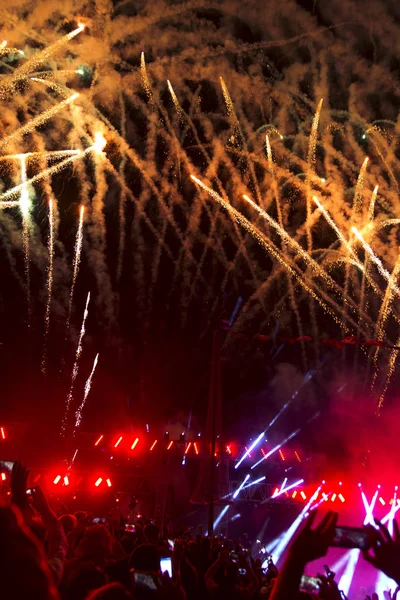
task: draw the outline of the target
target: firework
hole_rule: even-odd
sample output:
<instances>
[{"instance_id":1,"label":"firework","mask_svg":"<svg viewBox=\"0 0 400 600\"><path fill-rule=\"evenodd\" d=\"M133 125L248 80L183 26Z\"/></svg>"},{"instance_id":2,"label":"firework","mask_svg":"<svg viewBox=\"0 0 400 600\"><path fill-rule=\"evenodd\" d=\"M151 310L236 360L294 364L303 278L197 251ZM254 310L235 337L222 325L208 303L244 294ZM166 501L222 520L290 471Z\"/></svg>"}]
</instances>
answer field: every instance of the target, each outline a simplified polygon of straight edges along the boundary
<instances>
[{"instance_id":1,"label":"firework","mask_svg":"<svg viewBox=\"0 0 400 600\"><path fill-rule=\"evenodd\" d=\"M53 201L50 197L49 204L49 225L48 248L49 263L48 266L47 293L47 298L45 318L44 350L42 360L42 373L46 372L48 337L50 325L50 316L51 302L53 283L53 270L54 248L54 228L53 205Z\"/></svg>"},{"instance_id":2,"label":"firework","mask_svg":"<svg viewBox=\"0 0 400 600\"><path fill-rule=\"evenodd\" d=\"M61 434L64 438L66 436L69 412L70 408L73 398L73 392L75 381L79 371L79 361L82 351L82 344L83 338L85 334L85 327L86 321L88 314L88 307L90 299L90 291L87 296L83 319L76 352L75 356L75 360L72 372L71 383L68 395L66 400L65 409L64 415L61 427Z\"/></svg>"},{"instance_id":3,"label":"firework","mask_svg":"<svg viewBox=\"0 0 400 600\"><path fill-rule=\"evenodd\" d=\"M75 414L75 423L74 432L75 434L77 427L78 429L80 425L82 420L82 413L88 397L91 387L93 376L97 366L99 356L99 352L95 357L93 365L92 370L86 382L84 390L84 396L82 401L80 405Z\"/></svg>"},{"instance_id":4,"label":"firework","mask_svg":"<svg viewBox=\"0 0 400 600\"><path fill-rule=\"evenodd\" d=\"M68 313L66 327L66 338L67 338L70 322L72 310L74 294L75 286L78 274L81 257L81 253L83 240L83 232L84 210L83 204L80 209L80 215L78 227L75 244L75 248L73 264L73 275L69 300Z\"/></svg>"}]
</instances>

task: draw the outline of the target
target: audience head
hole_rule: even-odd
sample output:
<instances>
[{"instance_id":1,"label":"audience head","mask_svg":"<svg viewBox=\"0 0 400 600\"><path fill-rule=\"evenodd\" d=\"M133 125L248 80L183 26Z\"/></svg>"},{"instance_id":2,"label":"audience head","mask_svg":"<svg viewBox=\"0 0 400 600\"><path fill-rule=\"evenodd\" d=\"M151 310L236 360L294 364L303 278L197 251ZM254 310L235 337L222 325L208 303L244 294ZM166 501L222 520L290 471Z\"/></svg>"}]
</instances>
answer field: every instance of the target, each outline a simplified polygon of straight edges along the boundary
<instances>
[{"instance_id":1,"label":"audience head","mask_svg":"<svg viewBox=\"0 0 400 600\"><path fill-rule=\"evenodd\" d=\"M125 587L118 583L113 583L104 586L97 590L91 593L87 598L87 600L129 600L132 598L131 594L127 591Z\"/></svg>"},{"instance_id":2,"label":"audience head","mask_svg":"<svg viewBox=\"0 0 400 600\"><path fill-rule=\"evenodd\" d=\"M92 561L99 566L103 566L110 557L112 552L112 538L107 528L103 525L94 525L86 529L83 537L75 551L75 556L81 560Z\"/></svg>"},{"instance_id":3,"label":"audience head","mask_svg":"<svg viewBox=\"0 0 400 600\"><path fill-rule=\"evenodd\" d=\"M160 540L160 531L159 526L153 523L150 523L145 526L144 530L144 534L146 541L150 544L154 545L158 545L158 544Z\"/></svg>"},{"instance_id":4,"label":"audience head","mask_svg":"<svg viewBox=\"0 0 400 600\"><path fill-rule=\"evenodd\" d=\"M106 577L102 570L93 563L78 563L69 572L64 582L65 586L65 594L63 594L64 600L85 600L90 592L98 589L106 584Z\"/></svg>"},{"instance_id":5,"label":"audience head","mask_svg":"<svg viewBox=\"0 0 400 600\"><path fill-rule=\"evenodd\" d=\"M77 523L77 517L71 514L64 514L59 518L59 522L60 522L66 535L67 535L76 527Z\"/></svg>"},{"instance_id":6,"label":"audience head","mask_svg":"<svg viewBox=\"0 0 400 600\"><path fill-rule=\"evenodd\" d=\"M1 598L29 598L29 600L56 600L58 595L53 583L47 564L46 558L39 544L30 531L26 528L18 511L6 506L0 506L0 566Z\"/></svg>"},{"instance_id":7,"label":"audience head","mask_svg":"<svg viewBox=\"0 0 400 600\"><path fill-rule=\"evenodd\" d=\"M156 573L160 571L160 559L157 550L155 546L150 544L144 544L137 547L132 554L130 563L130 567L138 571L152 572Z\"/></svg>"}]
</instances>

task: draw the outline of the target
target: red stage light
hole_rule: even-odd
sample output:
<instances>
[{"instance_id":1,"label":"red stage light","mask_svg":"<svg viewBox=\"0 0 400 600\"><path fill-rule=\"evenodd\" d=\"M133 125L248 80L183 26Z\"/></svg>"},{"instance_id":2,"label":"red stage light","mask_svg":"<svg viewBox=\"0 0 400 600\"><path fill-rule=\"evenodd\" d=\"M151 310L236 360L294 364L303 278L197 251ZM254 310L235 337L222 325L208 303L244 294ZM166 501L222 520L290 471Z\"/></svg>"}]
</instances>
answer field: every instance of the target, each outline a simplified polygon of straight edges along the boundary
<instances>
[{"instance_id":1,"label":"red stage light","mask_svg":"<svg viewBox=\"0 0 400 600\"><path fill-rule=\"evenodd\" d=\"M339 494L338 497L341 501L343 504L345 501L345 499L342 494Z\"/></svg>"},{"instance_id":2,"label":"red stage light","mask_svg":"<svg viewBox=\"0 0 400 600\"><path fill-rule=\"evenodd\" d=\"M304 490L300 491L300 494L304 501L305 500L306 500L307 497L304 491L302 491Z\"/></svg>"},{"instance_id":3,"label":"red stage light","mask_svg":"<svg viewBox=\"0 0 400 600\"><path fill-rule=\"evenodd\" d=\"M2 439L5 440L6 438L5 431L4 427L1 427L0 430Z\"/></svg>"},{"instance_id":4,"label":"red stage light","mask_svg":"<svg viewBox=\"0 0 400 600\"><path fill-rule=\"evenodd\" d=\"M379 500L382 505L385 506L386 503L382 497L379 497Z\"/></svg>"},{"instance_id":5,"label":"red stage light","mask_svg":"<svg viewBox=\"0 0 400 600\"><path fill-rule=\"evenodd\" d=\"M173 442L174 441L171 441L168 446L167 449L168 450L170 450L171 446L172 448Z\"/></svg>"},{"instance_id":6,"label":"red stage light","mask_svg":"<svg viewBox=\"0 0 400 600\"><path fill-rule=\"evenodd\" d=\"M194 442L194 447L196 455L200 454L199 453L198 446L197 448L197 444L198 443Z\"/></svg>"},{"instance_id":7,"label":"red stage light","mask_svg":"<svg viewBox=\"0 0 400 600\"><path fill-rule=\"evenodd\" d=\"M335 502L337 495L336 493L333 493L331 497L331 501L334 502Z\"/></svg>"},{"instance_id":8,"label":"red stage light","mask_svg":"<svg viewBox=\"0 0 400 600\"><path fill-rule=\"evenodd\" d=\"M295 498L296 497L298 492L297 491L296 489L292 494L292 498Z\"/></svg>"},{"instance_id":9,"label":"red stage light","mask_svg":"<svg viewBox=\"0 0 400 600\"><path fill-rule=\"evenodd\" d=\"M103 480L101 477L97 479L94 485L97 487L99 487Z\"/></svg>"},{"instance_id":10,"label":"red stage light","mask_svg":"<svg viewBox=\"0 0 400 600\"><path fill-rule=\"evenodd\" d=\"M106 480L106 482L108 487L111 487L112 485L111 481L108 477Z\"/></svg>"},{"instance_id":11,"label":"red stage light","mask_svg":"<svg viewBox=\"0 0 400 600\"><path fill-rule=\"evenodd\" d=\"M226 452L230 455L232 454L231 447L232 446L228 445L226 447Z\"/></svg>"},{"instance_id":12,"label":"red stage light","mask_svg":"<svg viewBox=\"0 0 400 600\"><path fill-rule=\"evenodd\" d=\"M155 440L150 448L150 451L152 451L156 445L158 440Z\"/></svg>"},{"instance_id":13,"label":"red stage light","mask_svg":"<svg viewBox=\"0 0 400 600\"><path fill-rule=\"evenodd\" d=\"M283 461L285 461L285 458L283 453L281 449L279 449L279 453L282 460Z\"/></svg>"},{"instance_id":14,"label":"red stage light","mask_svg":"<svg viewBox=\"0 0 400 600\"><path fill-rule=\"evenodd\" d=\"M98 446L100 442L101 442L104 437L104 435L101 435L97 440L94 445L97 446Z\"/></svg>"},{"instance_id":15,"label":"red stage light","mask_svg":"<svg viewBox=\"0 0 400 600\"><path fill-rule=\"evenodd\" d=\"M299 463L300 461L301 463L301 459L297 451L295 451L295 455Z\"/></svg>"},{"instance_id":16,"label":"red stage light","mask_svg":"<svg viewBox=\"0 0 400 600\"><path fill-rule=\"evenodd\" d=\"M115 443L114 447L117 448L121 442L123 438L123 436L120 436L116 443Z\"/></svg>"},{"instance_id":17,"label":"red stage light","mask_svg":"<svg viewBox=\"0 0 400 600\"><path fill-rule=\"evenodd\" d=\"M252 456L250 452L249 454L248 451L248 449L245 445L245 449L246 453L247 453L248 453L248 458L249 456L251 459Z\"/></svg>"},{"instance_id":18,"label":"red stage light","mask_svg":"<svg viewBox=\"0 0 400 600\"><path fill-rule=\"evenodd\" d=\"M58 484L61 479L61 475L57 475L53 482L56 486Z\"/></svg>"},{"instance_id":19,"label":"red stage light","mask_svg":"<svg viewBox=\"0 0 400 600\"><path fill-rule=\"evenodd\" d=\"M185 453L186 455L189 451L191 446L191 442L189 442L186 448Z\"/></svg>"},{"instance_id":20,"label":"red stage light","mask_svg":"<svg viewBox=\"0 0 400 600\"><path fill-rule=\"evenodd\" d=\"M261 452L264 457L266 456L266 453L263 448L261 448Z\"/></svg>"},{"instance_id":21,"label":"red stage light","mask_svg":"<svg viewBox=\"0 0 400 600\"><path fill-rule=\"evenodd\" d=\"M277 495L279 493L280 489L280 488L277 487L277 489L276 487L273 493L273 496Z\"/></svg>"},{"instance_id":22,"label":"red stage light","mask_svg":"<svg viewBox=\"0 0 400 600\"><path fill-rule=\"evenodd\" d=\"M1 473L1 480L4 481L6 480L6 475L5 473Z\"/></svg>"},{"instance_id":23,"label":"red stage light","mask_svg":"<svg viewBox=\"0 0 400 600\"><path fill-rule=\"evenodd\" d=\"M38 476L37 474L33 480L33 483L37 483L40 479L41 478L41 474L38 474Z\"/></svg>"},{"instance_id":24,"label":"red stage light","mask_svg":"<svg viewBox=\"0 0 400 600\"><path fill-rule=\"evenodd\" d=\"M131 447L131 451L132 450L135 448L139 441L139 438L136 438L133 443Z\"/></svg>"},{"instance_id":25,"label":"red stage light","mask_svg":"<svg viewBox=\"0 0 400 600\"><path fill-rule=\"evenodd\" d=\"M67 486L69 485L69 480L68 476L65 476L64 479L64 485Z\"/></svg>"}]
</instances>

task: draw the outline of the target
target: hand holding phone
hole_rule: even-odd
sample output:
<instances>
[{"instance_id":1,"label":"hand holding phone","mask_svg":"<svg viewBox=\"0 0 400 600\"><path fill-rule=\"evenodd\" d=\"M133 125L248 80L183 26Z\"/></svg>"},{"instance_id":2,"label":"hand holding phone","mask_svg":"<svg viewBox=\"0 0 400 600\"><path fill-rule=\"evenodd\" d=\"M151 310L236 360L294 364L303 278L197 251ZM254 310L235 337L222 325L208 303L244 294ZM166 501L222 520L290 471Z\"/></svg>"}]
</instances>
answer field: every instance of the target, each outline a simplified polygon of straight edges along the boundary
<instances>
[{"instance_id":1,"label":"hand holding phone","mask_svg":"<svg viewBox=\"0 0 400 600\"><path fill-rule=\"evenodd\" d=\"M163 557L160 559L160 563L161 573L163 573L167 572L170 578L172 578L172 567L171 558L169 557Z\"/></svg>"},{"instance_id":2,"label":"hand holding phone","mask_svg":"<svg viewBox=\"0 0 400 600\"><path fill-rule=\"evenodd\" d=\"M333 540L331 546L352 549L354 548L362 550L367 550L369 547L369 538L367 533L364 529L351 527L337 526L335 529L335 535Z\"/></svg>"}]
</instances>

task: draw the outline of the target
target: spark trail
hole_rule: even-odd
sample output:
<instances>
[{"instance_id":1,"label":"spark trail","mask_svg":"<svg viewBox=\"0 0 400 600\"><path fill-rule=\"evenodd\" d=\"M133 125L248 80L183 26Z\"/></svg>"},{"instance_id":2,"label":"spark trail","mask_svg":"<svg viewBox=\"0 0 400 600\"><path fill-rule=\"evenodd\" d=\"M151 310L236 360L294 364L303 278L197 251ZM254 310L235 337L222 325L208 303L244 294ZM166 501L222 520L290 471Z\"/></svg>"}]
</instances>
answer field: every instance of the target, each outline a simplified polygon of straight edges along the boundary
<instances>
[{"instance_id":1,"label":"spark trail","mask_svg":"<svg viewBox=\"0 0 400 600\"><path fill-rule=\"evenodd\" d=\"M49 198L49 225L48 248L48 254L49 258L48 269L47 294L47 300L45 316L45 323L44 346L41 368L42 372L45 373L47 368L47 353L48 339L50 324L50 319L51 301L53 285L53 270L54 248L54 228L53 205L53 199Z\"/></svg>"},{"instance_id":2,"label":"spark trail","mask_svg":"<svg viewBox=\"0 0 400 600\"><path fill-rule=\"evenodd\" d=\"M64 416L62 422L60 435L63 437L66 437L68 421L68 417L71 404L73 397L73 391L76 378L78 374L79 368L79 359L81 355L82 351L82 343L85 332L86 319L88 315L88 307L90 299L90 291L87 297L84 313L80 334L77 348L75 356L75 360L73 368L70 389L66 400Z\"/></svg>"},{"instance_id":3,"label":"spark trail","mask_svg":"<svg viewBox=\"0 0 400 600\"><path fill-rule=\"evenodd\" d=\"M29 239L30 213L31 203L30 203L28 183L27 181L26 160L25 155L20 155L21 180L21 184L18 186L20 194L20 198L19 203L22 216L22 236L24 255L25 282L26 286L26 293L28 312L28 326L30 326L31 300L30 293L30 286Z\"/></svg>"},{"instance_id":4,"label":"spark trail","mask_svg":"<svg viewBox=\"0 0 400 600\"><path fill-rule=\"evenodd\" d=\"M290 274L294 276L296 281L312 298L318 302L325 312L334 319L336 323L341 324L341 322L334 312L329 307L324 300L319 297L303 280L303 273L297 271L295 267L289 264L274 245L264 236L238 211L224 200L213 190L192 174L191 179L210 195L213 199L226 209L231 215L259 244L263 248L267 254L272 255Z\"/></svg>"},{"instance_id":5,"label":"spark trail","mask_svg":"<svg viewBox=\"0 0 400 600\"><path fill-rule=\"evenodd\" d=\"M83 238L84 209L84 207L82 204L80 211L79 223L76 237L75 246L74 258L73 263L73 275L71 287L69 300L68 315L66 325L66 330L65 339L67 339L72 311L73 302L75 286L79 270L80 263Z\"/></svg>"},{"instance_id":6,"label":"spark trail","mask_svg":"<svg viewBox=\"0 0 400 600\"><path fill-rule=\"evenodd\" d=\"M97 353L93 365L92 370L86 382L84 390L84 396L82 401L80 405L75 414L75 419L74 436L76 432L76 429L80 426L82 419L82 413L88 397L91 388L92 380L95 371L98 363L99 353Z\"/></svg>"}]
</instances>

